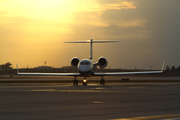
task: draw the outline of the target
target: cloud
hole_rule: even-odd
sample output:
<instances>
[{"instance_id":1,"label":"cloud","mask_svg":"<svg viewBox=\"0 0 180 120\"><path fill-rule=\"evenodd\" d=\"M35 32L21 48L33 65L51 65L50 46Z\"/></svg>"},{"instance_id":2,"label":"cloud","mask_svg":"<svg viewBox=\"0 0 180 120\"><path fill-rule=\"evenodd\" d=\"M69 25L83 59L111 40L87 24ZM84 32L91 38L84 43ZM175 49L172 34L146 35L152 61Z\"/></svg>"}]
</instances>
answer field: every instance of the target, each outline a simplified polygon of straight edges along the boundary
<instances>
[{"instance_id":1,"label":"cloud","mask_svg":"<svg viewBox=\"0 0 180 120\"><path fill-rule=\"evenodd\" d=\"M123 8L117 9L107 9L107 7L105 11L100 15L97 13L100 11L87 11L79 12L75 13L73 19L74 19L74 23L71 24L72 33L74 33L70 35L74 36L73 38L77 37L79 38L87 36L87 38L96 37L103 39L104 38L116 39L121 38L134 38L132 37L139 38L145 38L149 37L152 31L145 29L146 23L147 21L142 17L141 17L137 14L135 9L121 9ZM118 4L112 4L112 3L108 5L120 5ZM103 4L99 6L103 6L105 4Z\"/></svg>"},{"instance_id":2,"label":"cloud","mask_svg":"<svg viewBox=\"0 0 180 120\"><path fill-rule=\"evenodd\" d=\"M114 9L120 9L118 10L123 9L135 9L136 7L134 4L134 2L120 1L122 2L118 2L113 4L114 3L110 4L102 4L102 8L103 10Z\"/></svg>"},{"instance_id":3,"label":"cloud","mask_svg":"<svg viewBox=\"0 0 180 120\"><path fill-rule=\"evenodd\" d=\"M130 1L132 2L129 2L124 0L122 1L110 1L112 2L106 1L97 1L99 4L96 5L96 7L92 7L91 10L94 11L95 11L100 15L104 13L104 11L110 10L114 10L129 9L136 9L136 7L134 3L135 2Z\"/></svg>"},{"instance_id":4,"label":"cloud","mask_svg":"<svg viewBox=\"0 0 180 120\"><path fill-rule=\"evenodd\" d=\"M128 53L129 57L124 57L124 60L120 61L124 64L128 61L136 65L140 64L139 61L151 61L150 64L154 64L154 66L159 66L160 62L156 61L168 61L167 64L174 64L178 65L178 60L180 60L180 57L177 56L179 49L178 45L180 44L179 39L180 37L178 32L180 28L179 25L180 25L178 21L180 21L179 12L180 11L178 5L179 1L162 1L164 0L153 2L155 1L138 0L133 3L136 8L134 9L116 9L110 6L119 3L116 1L99 1L100 6L107 4L109 4L109 6L104 8L102 14L98 14L99 11L88 12L88 11L76 13L76 18L73 20L82 22L74 22L77 24L72 24L71 27L74 33L71 35L75 38L76 37L81 39L86 38L90 38L92 37L96 39L118 39L122 40L122 44L126 46L132 44L135 46L131 46L133 52L128 49L128 51L124 46L122 50L126 49L126 53L120 52L119 54L126 56ZM83 16L79 20L77 16ZM138 57L133 57L136 53ZM89 16L93 16L90 19ZM146 64L144 62L144 67Z\"/></svg>"},{"instance_id":5,"label":"cloud","mask_svg":"<svg viewBox=\"0 0 180 120\"><path fill-rule=\"evenodd\" d=\"M152 1L148 1L138 0L136 1L138 5L136 10L139 15L140 16L141 16L147 21L146 24L146 29L152 31L151 37L152 36L151 42L152 40L154 44L153 50L155 48L156 50L161 52L161 58L168 62L165 63L169 65L179 65L180 56L179 58L178 53L179 55L178 51L180 50L178 46L180 43L179 39L180 37L178 31L180 31L180 25L178 21L180 21L180 15L179 17L180 12L180 8L179 7L180 1L177 0L173 1L164 0Z\"/></svg>"},{"instance_id":6,"label":"cloud","mask_svg":"<svg viewBox=\"0 0 180 120\"><path fill-rule=\"evenodd\" d=\"M146 21L147 23L146 19L145 19L138 15L137 11L135 10L127 9L123 9L121 10L110 10L106 11L100 16L101 20L102 20L107 24L114 24L118 25L122 27L145 27Z\"/></svg>"}]
</instances>

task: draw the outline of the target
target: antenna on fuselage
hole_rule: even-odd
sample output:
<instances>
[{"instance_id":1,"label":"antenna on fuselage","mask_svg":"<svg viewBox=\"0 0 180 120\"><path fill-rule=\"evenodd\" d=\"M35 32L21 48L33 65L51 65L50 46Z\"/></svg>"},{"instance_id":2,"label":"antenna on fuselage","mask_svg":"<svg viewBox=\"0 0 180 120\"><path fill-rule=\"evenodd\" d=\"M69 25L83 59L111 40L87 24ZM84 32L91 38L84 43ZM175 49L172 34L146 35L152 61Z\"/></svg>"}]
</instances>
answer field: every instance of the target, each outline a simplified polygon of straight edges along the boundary
<instances>
[{"instance_id":1,"label":"antenna on fuselage","mask_svg":"<svg viewBox=\"0 0 180 120\"><path fill-rule=\"evenodd\" d=\"M120 41L111 40L107 41L101 40L93 41L92 37L90 40L82 41L75 41L63 42L66 43L90 43L90 58L88 59L92 60L93 58L93 43L104 43L117 42L122 42Z\"/></svg>"}]
</instances>

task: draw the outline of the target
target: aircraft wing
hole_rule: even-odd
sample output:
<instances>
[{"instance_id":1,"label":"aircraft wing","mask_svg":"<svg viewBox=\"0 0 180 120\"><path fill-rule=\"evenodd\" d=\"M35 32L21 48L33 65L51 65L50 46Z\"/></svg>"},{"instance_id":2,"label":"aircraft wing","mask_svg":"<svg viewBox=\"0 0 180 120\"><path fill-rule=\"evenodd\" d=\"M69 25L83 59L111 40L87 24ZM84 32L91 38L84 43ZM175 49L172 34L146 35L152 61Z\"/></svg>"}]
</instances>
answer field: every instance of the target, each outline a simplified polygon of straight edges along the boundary
<instances>
[{"instance_id":1,"label":"aircraft wing","mask_svg":"<svg viewBox=\"0 0 180 120\"><path fill-rule=\"evenodd\" d=\"M46 76L80 76L80 73L19 73L19 72L16 74L21 75L33 75Z\"/></svg>"},{"instance_id":2,"label":"aircraft wing","mask_svg":"<svg viewBox=\"0 0 180 120\"><path fill-rule=\"evenodd\" d=\"M17 69L17 74L20 75L33 75L46 76L80 76L80 73L19 73L18 69L18 65L16 63Z\"/></svg>"},{"instance_id":3,"label":"aircraft wing","mask_svg":"<svg viewBox=\"0 0 180 120\"><path fill-rule=\"evenodd\" d=\"M157 73L162 73L162 71L145 71L143 72L115 72L101 73L94 73L95 76L111 76L120 75L124 75L137 74L144 74Z\"/></svg>"},{"instance_id":4,"label":"aircraft wing","mask_svg":"<svg viewBox=\"0 0 180 120\"><path fill-rule=\"evenodd\" d=\"M162 67L161 71L150 71L136 72L115 72L101 73L94 73L95 76L111 76L120 75L124 75L137 74L151 74L155 73L153 74L158 73L162 73L163 71L165 62L164 61Z\"/></svg>"}]
</instances>

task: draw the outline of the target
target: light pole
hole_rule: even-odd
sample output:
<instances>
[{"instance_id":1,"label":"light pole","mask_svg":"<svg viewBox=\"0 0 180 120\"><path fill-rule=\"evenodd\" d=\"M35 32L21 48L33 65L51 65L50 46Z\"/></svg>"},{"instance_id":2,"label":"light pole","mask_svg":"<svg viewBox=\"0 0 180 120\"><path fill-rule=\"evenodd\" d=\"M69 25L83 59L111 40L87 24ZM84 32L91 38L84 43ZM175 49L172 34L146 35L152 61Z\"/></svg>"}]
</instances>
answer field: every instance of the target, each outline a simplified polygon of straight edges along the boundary
<instances>
[{"instance_id":1,"label":"light pole","mask_svg":"<svg viewBox=\"0 0 180 120\"><path fill-rule=\"evenodd\" d=\"M46 68L47 61L44 61L45 66Z\"/></svg>"}]
</instances>

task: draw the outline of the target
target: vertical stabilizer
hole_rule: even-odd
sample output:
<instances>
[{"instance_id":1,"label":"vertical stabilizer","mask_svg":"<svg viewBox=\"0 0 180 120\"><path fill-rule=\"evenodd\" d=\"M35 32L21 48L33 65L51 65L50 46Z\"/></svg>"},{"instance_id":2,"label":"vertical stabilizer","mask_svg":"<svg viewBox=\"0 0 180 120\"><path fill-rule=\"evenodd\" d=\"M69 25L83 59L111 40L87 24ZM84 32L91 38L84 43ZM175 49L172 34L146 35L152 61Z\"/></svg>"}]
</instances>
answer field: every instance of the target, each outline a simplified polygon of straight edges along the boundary
<instances>
[{"instance_id":1,"label":"vertical stabilizer","mask_svg":"<svg viewBox=\"0 0 180 120\"><path fill-rule=\"evenodd\" d=\"M90 39L90 60L94 59L93 58L93 46L92 48L93 39Z\"/></svg>"}]
</instances>

